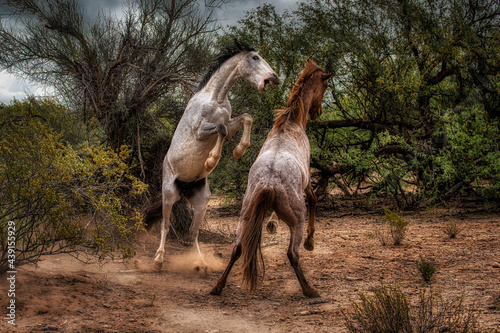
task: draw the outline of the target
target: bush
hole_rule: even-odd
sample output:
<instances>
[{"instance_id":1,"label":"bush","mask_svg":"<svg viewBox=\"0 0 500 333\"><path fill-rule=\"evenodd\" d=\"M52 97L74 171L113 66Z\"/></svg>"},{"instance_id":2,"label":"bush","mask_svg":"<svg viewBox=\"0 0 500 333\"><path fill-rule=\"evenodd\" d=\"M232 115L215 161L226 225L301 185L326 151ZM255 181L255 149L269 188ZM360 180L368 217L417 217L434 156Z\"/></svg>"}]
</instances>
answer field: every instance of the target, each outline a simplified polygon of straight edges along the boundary
<instances>
[{"instance_id":1,"label":"bush","mask_svg":"<svg viewBox=\"0 0 500 333\"><path fill-rule=\"evenodd\" d=\"M130 149L123 147L116 153L107 148L85 144L77 151L62 139L62 135L54 132L43 118L36 115L31 109L27 115L22 108L14 119L11 115L18 104L1 109L0 146L0 247L2 251L0 258L0 267L6 268L7 263L8 243L15 239L16 246L15 250L16 264L26 261L36 261L42 254L51 254L84 249L102 258L118 249L124 257L134 254L127 240L140 225L140 214L129 205L133 200L146 191L146 186L130 174L130 166L126 163L130 156ZM7 230L12 231L9 240Z\"/></svg>"},{"instance_id":2,"label":"bush","mask_svg":"<svg viewBox=\"0 0 500 333\"><path fill-rule=\"evenodd\" d=\"M417 266L419 271L422 275L423 278L425 282L430 283L434 274L437 270L435 265L424 257L420 255L420 260L417 260Z\"/></svg>"},{"instance_id":3,"label":"bush","mask_svg":"<svg viewBox=\"0 0 500 333\"><path fill-rule=\"evenodd\" d=\"M361 302L351 302L353 308L349 311L341 309L348 332L379 333L411 333L424 332L428 333L447 332L459 332L463 333L486 332L480 328L473 306L465 307L463 297L455 302L445 302L438 296L421 290L416 306L412 307L408 298L398 286L380 286L373 289L373 294L360 293Z\"/></svg>"},{"instance_id":4,"label":"bush","mask_svg":"<svg viewBox=\"0 0 500 333\"><path fill-rule=\"evenodd\" d=\"M384 220L387 224L389 231L381 230L380 229L376 231L376 235L384 246L389 243L389 238L388 233L390 233L394 245L400 245L405 236L407 227L411 223L405 220L405 219L389 209L384 208Z\"/></svg>"},{"instance_id":5,"label":"bush","mask_svg":"<svg viewBox=\"0 0 500 333\"><path fill-rule=\"evenodd\" d=\"M345 320L346 326L350 332L374 332L387 333L412 332L410 311L411 307L409 301L399 287L383 286L373 289L373 295L368 295L364 293L359 294L361 301L360 303L352 302L353 311L349 314L343 310L342 311Z\"/></svg>"},{"instance_id":6,"label":"bush","mask_svg":"<svg viewBox=\"0 0 500 333\"><path fill-rule=\"evenodd\" d=\"M448 221L444 224L446 225L443 227L444 232L448 235L449 238L456 238L456 237L464 228L460 226L458 222L454 221Z\"/></svg>"}]
</instances>

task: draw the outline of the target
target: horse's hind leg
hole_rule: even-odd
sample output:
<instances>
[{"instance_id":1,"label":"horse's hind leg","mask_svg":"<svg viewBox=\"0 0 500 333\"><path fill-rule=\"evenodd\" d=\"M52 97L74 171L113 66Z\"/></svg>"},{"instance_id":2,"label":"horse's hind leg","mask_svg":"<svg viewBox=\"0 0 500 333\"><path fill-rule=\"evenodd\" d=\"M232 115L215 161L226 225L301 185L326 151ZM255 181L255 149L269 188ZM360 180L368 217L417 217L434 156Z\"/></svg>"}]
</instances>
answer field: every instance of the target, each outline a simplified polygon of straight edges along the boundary
<instances>
[{"instance_id":1,"label":"horse's hind leg","mask_svg":"<svg viewBox=\"0 0 500 333\"><path fill-rule=\"evenodd\" d=\"M312 251L314 248L314 243L315 221L315 214L317 199L312 189L310 181L305 190L306 197L308 202L309 214L309 218L307 230L307 234L306 238L304 242L304 248L309 251Z\"/></svg>"},{"instance_id":2,"label":"horse's hind leg","mask_svg":"<svg viewBox=\"0 0 500 333\"><path fill-rule=\"evenodd\" d=\"M300 216L294 221L286 221L290 228L290 242L287 254L290 262L295 272L302 289L304 295L311 298L320 296L318 291L314 288L310 286L305 277L299 263L299 248L302 238L303 232L304 216Z\"/></svg>"},{"instance_id":3,"label":"horse's hind leg","mask_svg":"<svg viewBox=\"0 0 500 333\"><path fill-rule=\"evenodd\" d=\"M162 209L163 215L161 225L160 244L155 256L153 265L156 270L161 270L164 258L166 238L170 227L170 218L172 207L180 198L180 192L175 183L164 183L162 191Z\"/></svg>"},{"instance_id":4,"label":"horse's hind leg","mask_svg":"<svg viewBox=\"0 0 500 333\"><path fill-rule=\"evenodd\" d=\"M213 288L210 293L214 295L220 295L227 282L227 278L234 264L239 258L240 257L242 252L241 249L241 244L238 240L237 243L233 249L231 257L229 262L228 265L220 278L217 283Z\"/></svg>"},{"instance_id":5,"label":"horse's hind leg","mask_svg":"<svg viewBox=\"0 0 500 333\"><path fill-rule=\"evenodd\" d=\"M190 227L189 234L189 242L192 242L198 252L201 262L202 268L206 270L207 266L204 261L202 257L201 251L199 247L198 239L199 231L200 226L204 219L208 204L211 194L206 178L197 182L190 188L189 193L185 193L187 199L193 207L194 212L193 216L193 220Z\"/></svg>"}]
</instances>

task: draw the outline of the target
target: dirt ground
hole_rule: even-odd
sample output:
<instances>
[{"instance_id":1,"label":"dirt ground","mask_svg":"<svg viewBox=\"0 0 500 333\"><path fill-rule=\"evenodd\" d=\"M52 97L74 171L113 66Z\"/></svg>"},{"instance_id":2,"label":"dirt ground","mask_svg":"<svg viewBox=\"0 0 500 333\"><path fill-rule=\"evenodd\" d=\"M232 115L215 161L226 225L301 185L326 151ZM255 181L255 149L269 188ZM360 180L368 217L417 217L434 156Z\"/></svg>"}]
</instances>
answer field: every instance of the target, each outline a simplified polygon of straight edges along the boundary
<instances>
[{"instance_id":1,"label":"dirt ground","mask_svg":"<svg viewBox=\"0 0 500 333\"><path fill-rule=\"evenodd\" d=\"M429 289L415 263L422 256L434 262L438 269L431 288L445 300L456 301L463 295L467 305L475 304L481 325L486 329L500 330L500 215L472 209L435 209L402 215L411 223L401 246L383 246L374 232L382 223L381 213L360 211L356 213L340 205L334 209L319 209L317 218L316 247L311 253L301 248L301 264L310 283L320 291L322 298L310 299L304 297L286 255L289 231L282 222L276 235L263 234L263 251L267 274L254 295L248 297L241 283L237 263L221 296L211 296L209 292L219 277L230 255L238 215L216 207L208 209L206 230L201 235L201 248L210 267L207 273L195 270L197 259L190 249L181 246L174 240L168 240L164 269L158 273L152 269L152 259L158 245L157 235L143 234L137 244L137 256L127 261L84 264L68 255L47 256L37 265L30 264L19 267L16 277L16 327L10 326L2 313L1 332L32 332L49 331L74 332L347 332L340 309L349 309L352 301L358 301L360 292L368 292L374 286L398 284L414 303L421 289ZM450 239L442 229L447 222L456 222L465 229L454 239ZM6 276L0 284L0 303L4 313L8 302Z\"/></svg>"}]
</instances>

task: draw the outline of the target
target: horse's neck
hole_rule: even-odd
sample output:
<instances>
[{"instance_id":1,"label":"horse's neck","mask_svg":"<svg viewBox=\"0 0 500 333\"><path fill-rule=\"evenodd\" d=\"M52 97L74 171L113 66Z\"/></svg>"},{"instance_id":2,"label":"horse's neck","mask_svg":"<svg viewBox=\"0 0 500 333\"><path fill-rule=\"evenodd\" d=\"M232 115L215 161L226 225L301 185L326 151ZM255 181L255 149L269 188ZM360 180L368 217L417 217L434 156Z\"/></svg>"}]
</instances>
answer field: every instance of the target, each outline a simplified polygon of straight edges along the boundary
<instances>
[{"instance_id":1,"label":"horse's neck","mask_svg":"<svg viewBox=\"0 0 500 333\"><path fill-rule=\"evenodd\" d=\"M302 93L296 97L296 99L289 104L283 115L286 118L282 121L277 120L275 121L281 125L276 126L275 122L275 127L281 128L290 127L294 127L298 126L305 131L307 123L309 110L312 106L313 97L312 94L306 94Z\"/></svg>"},{"instance_id":2,"label":"horse's neck","mask_svg":"<svg viewBox=\"0 0 500 333\"><path fill-rule=\"evenodd\" d=\"M300 124L305 131L308 119L308 115L313 103L313 94L311 93L303 93L300 97L300 102L302 105L302 110L298 110L297 112L301 112L305 113L301 116L303 117L297 117L301 119L301 123Z\"/></svg>"},{"instance_id":3,"label":"horse's neck","mask_svg":"<svg viewBox=\"0 0 500 333\"><path fill-rule=\"evenodd\" d=\"M236 81L239 77L238 64L240 60L240 56L236 55L224 62L224 63L211 78L203 90L210 95L212 99L216 101L220 104L227 100L227 96L230 90Z\"/></svg>"}]
</instances>

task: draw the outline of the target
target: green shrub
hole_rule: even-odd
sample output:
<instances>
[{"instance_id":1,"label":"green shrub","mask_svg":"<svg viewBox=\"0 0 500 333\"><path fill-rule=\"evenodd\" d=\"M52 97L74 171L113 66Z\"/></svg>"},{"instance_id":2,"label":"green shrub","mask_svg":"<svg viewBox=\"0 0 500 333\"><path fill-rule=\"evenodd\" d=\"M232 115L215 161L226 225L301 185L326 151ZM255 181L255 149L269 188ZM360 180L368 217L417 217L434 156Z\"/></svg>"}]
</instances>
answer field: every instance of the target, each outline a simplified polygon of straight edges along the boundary
<instances>
[{"instance_id":1,"label":"green shrub","mask_svg":"<svg viewBox=\"0 0 500 333\"><path fill-rule=\"evenodd\" d=\"M422 276L425 282L430 283L434 274L437 270L436 266L433 263L422 256L420 256L420 260L417 260L417 265L418 269Z\"/></svg>"},{"instance_id":2,"label":"green shrub","mask_svg":"<svg viewBox=\"0 0 500 333\"><path fill-rule=\"evenodd\" d=\"M406 229L410 222L406 220L390 209L384 208L384 220L387 224L388 228L388 232L384 228L376 230L375 234L379 239L384 246L389 243L389 238L392 238L393 244L396 245L400 245L406 234Z\"/></svg>"},{"instance_id":3,"label":"green shrub","mask_svg":"<svg viewBox=\"0 0 500 333\"><path fill-rule=\"evenodd\" d=\"M140 214L129 204L147 190L144 184L130 174L131 168L127 163L130 156L130 149L124 146L116 153L107 148L85 144L77 151L62 139L62 135L54 132L43 117L35 117L31 114L24 114L22 109L15 118L9 116L13 113L7 107L1 110L0 147L0 247L2 251L0 258L0 267L6 268L7 261L8 243L7 232L9 224L16 226L10 242L15 238L16 245L15 250L17 264L27 261L36 261L40 255L85 249L101 258L117 250L125 257L134 254L129 245L129 238L141 225Z\"/></svg>"},{"instance_id":4,"label":"green shrub","mask_svg":"<svg viewBox=\"0 0 500 333\"><path fill-rule=\"evenodd\" d=\"M463 297L455 302L444 302L441 297L421 290L416 306L412 307L409 299L397 285L393 286L382 286L374 288L371 294L359 293L361 302L351 301L351 310L341 309L348 332L359 333L421 333L458 332L462 333L487 332L479 326L476 312L473 306L465 307Z\"/></svg>"},{"instance_id":5,"label":"green shrub","mask_svg":"<svg viewBox=\"0 0 500 333\"><path fill-rule=\"evenodd\" d=\"M342 311L347 329L351 332L395 333L404 332L412 332L411 318L410 313L411 306L407 298L398 286L383 286L374 288L372 295L361 293L359 295L361 302L352 302L352 312L348 313L342 309Z\"/></svg>"}]
</instances>

